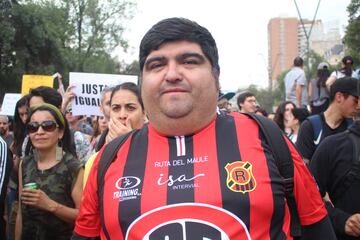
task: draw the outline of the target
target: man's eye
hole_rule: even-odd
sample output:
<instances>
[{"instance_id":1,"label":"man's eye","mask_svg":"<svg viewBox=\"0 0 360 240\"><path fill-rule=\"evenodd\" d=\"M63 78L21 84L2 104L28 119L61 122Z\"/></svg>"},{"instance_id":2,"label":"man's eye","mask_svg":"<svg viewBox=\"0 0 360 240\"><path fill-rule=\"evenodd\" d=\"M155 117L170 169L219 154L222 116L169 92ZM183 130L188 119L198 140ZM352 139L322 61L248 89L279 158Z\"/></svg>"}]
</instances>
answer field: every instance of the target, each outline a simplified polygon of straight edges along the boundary
<instances>
[{"instance_id":1,"label":"man's eye","mask_svg":"<svg viewBox=\"0 0 360 240\"><path fill-rule=\"evenodd\" d=\"M194 59L186 59L188 60L184 60L184 64L189 65L193 65L198 64L198 61Z\"/></svg>"},{"instance_id":2,"label":"man's eye","mask_svg":"<svg viewBox=\"0 0 360 240\"><path fill-rule=\"evenodd\" d=\"M159 68L163 66L163 64L159 62L155 63L152 63L149 65L149 69L152 69L150 70L155 69Z\"/></svg>"},{"instance_id":3,"label":"man's eye","mask_svg":"<svg viewBox=\"0 0 360 240\"><path fill-rule=\"evenodd\" d=\"M127 107L128 111L133 111L137 109L133 106L129 106Z\"/></svg>"}]
</instances>

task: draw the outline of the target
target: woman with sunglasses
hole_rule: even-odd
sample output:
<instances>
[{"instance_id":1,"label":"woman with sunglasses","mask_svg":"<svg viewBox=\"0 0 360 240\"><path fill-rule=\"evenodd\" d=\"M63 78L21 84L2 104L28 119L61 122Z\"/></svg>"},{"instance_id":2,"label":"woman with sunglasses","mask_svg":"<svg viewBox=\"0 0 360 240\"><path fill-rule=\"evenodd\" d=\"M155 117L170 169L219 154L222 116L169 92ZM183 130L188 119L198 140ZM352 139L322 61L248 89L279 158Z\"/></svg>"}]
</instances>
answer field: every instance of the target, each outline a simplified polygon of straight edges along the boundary
<instances>
[{"instance_id":1,"label":"woman with sunglasses","mask_svg":"<svg viewBox=\"0 0 360 240\"><path fill-rule=\"evenodd\" d=\"M82 182L83 172L82 167L70 145L70 132L66 121L63 115L58 108L50 104L45 103L32 109L27 126L27 130L34 149L33 153L23 159L19 168L19 196L20 204L16 222L16 226L15 239L49 239L53 240L60 239L70 239L81 200L82 192Z\"/></svg>"}]
</instances>

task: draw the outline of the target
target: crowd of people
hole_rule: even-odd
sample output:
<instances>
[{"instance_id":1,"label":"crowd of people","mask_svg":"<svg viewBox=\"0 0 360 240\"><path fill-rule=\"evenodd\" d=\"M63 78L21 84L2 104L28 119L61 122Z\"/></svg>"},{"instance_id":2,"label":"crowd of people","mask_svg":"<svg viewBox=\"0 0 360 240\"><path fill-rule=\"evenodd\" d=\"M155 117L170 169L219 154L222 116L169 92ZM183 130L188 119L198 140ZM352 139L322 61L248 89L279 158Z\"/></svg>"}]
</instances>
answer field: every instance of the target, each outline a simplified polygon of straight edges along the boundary
<instances>
[{"instance_id":1,"label":"crowd of people","mask_svg":"<svg viewBox=\"0 0 360 240\"><path fill-rule=\"evenodd\" d=\"M328 63L320 63L316 77L308 83L303 70L303 60L299 57L294 58L294 66L285 78L286 100L279 105L274 114L269 114L257 103L255 94L247 91L239 94L221 92L219 80L220 70L218 53L215 40L207 29L190 20L181 18L170 18L158 22L146 33L141 42L139 60L141 75L138 85L128 82L105 88L100 96L100 110L104 116L73 116L71 101L75 96L72 85L68 87L63 95L53 88L41 86L33 89L17 102L11 128L8 116L0 116L0 154L1 160L0 239L74 239L292 239L360 239L360 158L359 154L360 124L360 84L352 69L353 61L350 56L343 57L343 68L330 74ZM229 100L236 96L237 108L233 108ZM282 140L273 145L267 135ZM276 154L281 150L282 156Z\"/></svg>"}]
</instances>

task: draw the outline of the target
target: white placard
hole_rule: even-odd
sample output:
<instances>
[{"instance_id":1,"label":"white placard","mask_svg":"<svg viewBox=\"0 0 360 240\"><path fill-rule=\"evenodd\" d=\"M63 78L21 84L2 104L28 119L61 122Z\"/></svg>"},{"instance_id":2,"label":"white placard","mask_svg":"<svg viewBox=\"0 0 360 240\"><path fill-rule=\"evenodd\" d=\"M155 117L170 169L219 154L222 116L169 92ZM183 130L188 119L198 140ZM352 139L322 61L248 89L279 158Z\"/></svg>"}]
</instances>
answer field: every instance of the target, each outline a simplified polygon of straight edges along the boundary
<instances>
[{"instance_id":1,"label":"white placard","mask_svg":"<svg viewBox=\"0 0 360 240\"><path fill-rule=\"evenodd\" d=\"M15 108L17 101L23 96L19 93L6 93L4 96L3 103L1 107L0 115L3 115L14 116Z\"/></svg>"},{"instance_id":2,"label":"white placard","mask_svg":"<svg viewBox=\"0 0 360 240\"><path fill-rule=\"evenodd\" d=\"M73 91L76 95L72 103L72 114L76 116L77 115L89 115L103 116L99 109L100 103L100 95L103 89L107 86L115 86L122 83L127 82L132 82L137 84L138 78L137 76L129 75L103 74L89 73L69 72L69 82L71 86L74 86Z\"/></svg>"}]
</instances>

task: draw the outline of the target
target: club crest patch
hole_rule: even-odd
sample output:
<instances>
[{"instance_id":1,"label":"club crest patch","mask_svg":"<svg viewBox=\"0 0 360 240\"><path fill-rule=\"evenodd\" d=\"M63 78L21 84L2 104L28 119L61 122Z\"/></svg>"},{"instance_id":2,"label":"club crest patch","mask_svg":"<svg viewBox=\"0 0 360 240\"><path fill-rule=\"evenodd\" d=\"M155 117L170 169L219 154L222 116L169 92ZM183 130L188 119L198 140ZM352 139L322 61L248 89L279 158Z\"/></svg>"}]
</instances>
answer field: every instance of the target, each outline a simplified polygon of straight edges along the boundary
<instances>
[{"instance_id":1,"label":"club crest patch","mask_svg":"<svg viewBox=\"0 0 360 240\"><path fill-rule=\"evenodd\" d=\"M254 176L252 172L252 164L246 161L246 162L241 161L237 161L232 163L228 163L225 167L225 169L227 173L227 181L226 179L227 186L231 191L238 192L242 192L244 195L246 192L250 192L253 191L256 187L256 181Z\"/></svg>"}]
</instances>

